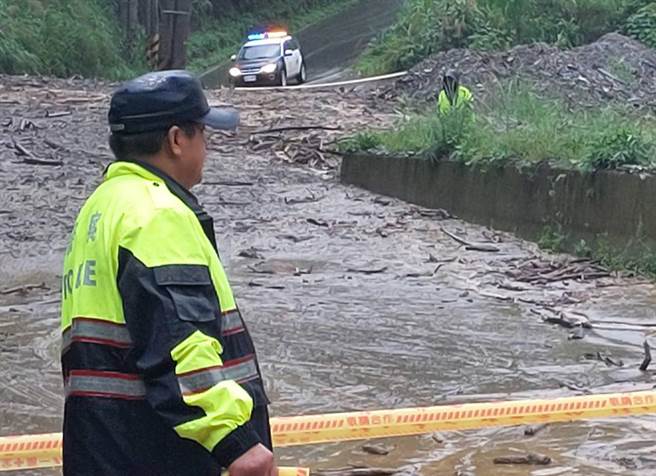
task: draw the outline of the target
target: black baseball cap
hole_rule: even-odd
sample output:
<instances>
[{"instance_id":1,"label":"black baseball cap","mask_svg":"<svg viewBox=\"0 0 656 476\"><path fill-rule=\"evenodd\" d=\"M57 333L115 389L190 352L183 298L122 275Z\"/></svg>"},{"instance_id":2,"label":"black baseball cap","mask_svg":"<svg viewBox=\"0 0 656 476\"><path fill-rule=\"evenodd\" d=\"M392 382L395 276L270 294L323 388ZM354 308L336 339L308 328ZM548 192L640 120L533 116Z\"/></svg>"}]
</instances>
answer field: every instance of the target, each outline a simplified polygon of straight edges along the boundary
<instances>
[{"instance_id":1,"label":"black baseball cap","mask_svg":"<svg viewBox=\"0 0 656 476\"><path fill-rule=\"evenodd\" d=\"M189 72L182 70L170 70L149 73L124 83L113 94L108 116L111 132L115 134L132 134L167 129L177 124L192 122L197 122L211 128L225 130L235 130L239 123L239 112L232 107L210 108L199 80Z\"/></svg>"}]
</instances>

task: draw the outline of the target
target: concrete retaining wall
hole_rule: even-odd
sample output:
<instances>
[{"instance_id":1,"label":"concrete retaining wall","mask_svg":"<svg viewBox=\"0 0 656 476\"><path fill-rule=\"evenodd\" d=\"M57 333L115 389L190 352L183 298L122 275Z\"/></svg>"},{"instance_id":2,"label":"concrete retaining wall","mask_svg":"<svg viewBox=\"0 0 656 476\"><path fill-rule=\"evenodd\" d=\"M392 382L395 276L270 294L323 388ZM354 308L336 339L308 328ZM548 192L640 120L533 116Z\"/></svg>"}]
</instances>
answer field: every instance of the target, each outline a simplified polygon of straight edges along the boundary
<instances>
[{"instance_id":1,"label":"concrete retaining wall","mask_svg":"<svg viewBox=\"0 0 656 476\"><path fill-rule=\"evenodd\" d=\"M486 169L468 166L459 162L444 161L436 163L425 160L364 155L344 157L340 176L343 182L430 208L443 208L463 219L501 230L513 232L528 239L535 239L547 225L560 225L571 240L592 240L603 235L612 243L626 245L640 238L651 246L656 245L656 176L609 171L591 173L555 169L544 165L530 171L521 171L512 165Z\"/></svg>"}]
</instances>

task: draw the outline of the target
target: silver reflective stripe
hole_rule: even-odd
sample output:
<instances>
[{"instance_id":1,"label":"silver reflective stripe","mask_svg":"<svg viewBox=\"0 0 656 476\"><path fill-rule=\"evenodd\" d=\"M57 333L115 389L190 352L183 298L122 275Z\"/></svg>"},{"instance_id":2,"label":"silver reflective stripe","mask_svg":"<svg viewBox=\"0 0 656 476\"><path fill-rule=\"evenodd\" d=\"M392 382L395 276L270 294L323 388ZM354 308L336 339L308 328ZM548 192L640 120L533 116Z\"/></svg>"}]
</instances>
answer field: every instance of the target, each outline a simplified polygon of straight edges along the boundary
<instances>
[{"instance_id":1,"label":"silver reflective stripe","mask_svg":"<svg viewBox=\"0 0 656 476\"><path fill-rule=\"evenodd\" d=\"M235 365L209 368L178 376L178 380L181 392L184 395L202 392L224 381L233 380L239 382L244 382L258 377L257 368L253 357L246 361Z\"/></svg>"},{"instance_id":2,"label":"silver reflective stripe","mask_svg":"<svg viewBox=\"0 0 656 476\"><path fill-rule=\"evenodd\" d=\"M231 311L223 315L222 328L222 333L225 334L235 333L236 332L244 329L243 323L239 311Z\"/></svg>"},{"instance_id":3,"label":"silver reflective stripe","mask_svg":"<svg viewBox=\"0 0 656 476\"><path fill-rule=\"evenodd\" d=\"M118 347L130 347L132 343L129 333L125 325L113 323L96 319L82 318L75 318L70 327L65 330L62 336L62 349L67 349L74 341L93 342Z\"/></svg>"},{"instance_id":4,"label":"silver reflective stripe","mask_svg":"<svg viewBox=\"0 0 656 476\"><path fill-rule=\"evenodd\" d=\"M72 371L65 383L65 391L67 396L73 395L106 397L111 398L144 398L146 394L145 385L143 381L136 375L116 373L112 372L80 372Z\"/></svg>"}]
</instances>

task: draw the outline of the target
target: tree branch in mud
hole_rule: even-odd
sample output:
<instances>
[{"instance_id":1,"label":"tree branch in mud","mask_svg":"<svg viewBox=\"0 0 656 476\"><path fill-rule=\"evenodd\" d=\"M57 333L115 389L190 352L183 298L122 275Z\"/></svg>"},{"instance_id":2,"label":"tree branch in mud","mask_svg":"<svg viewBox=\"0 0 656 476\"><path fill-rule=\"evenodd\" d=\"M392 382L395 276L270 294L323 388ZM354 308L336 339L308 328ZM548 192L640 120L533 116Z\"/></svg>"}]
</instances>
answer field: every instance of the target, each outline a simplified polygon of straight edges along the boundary
<instances>
[{"instance_id":1,"label":"tree branch in mud","mask_svg":"<svg viewBox=\"0 0 656 476\"><path fill-rule=\"evenodd\" d=\"M549 465L551 462L551 458L548 456L531 453L524 455L518 455L506 456L498 457L493 459L494 464L510 464L517 465L515 464L532 465Z\"/></svg>"},{"instance_id":2,"label":"tree branch in mud","mask_svg":"<svg viewBox=\"0 0 656 476\"><path fill-rule=\"evenodd\" d=\"M23 294L27 293L31 290L40 289L46 289L44 290L50 289L43 283L38 284L28 284L14 287L5 289L0 291L0 294L5 295L18 293Z\"/></svg>"},{"instance_id":3,"label":"tree branch in mud","mask_svg":"<svg viewBox=\"0 0 656 476\"><path fill-rule=\"evenodd\" d=\"M318 476L393 476L402 472L398 469L366 467L352 467L350 468L345 468L313 471L313 475Z\"/></svg>"},{"instance_id":4,"label":"tree branch in mud","mask_svg":"<svg viewBox=\"0 0 656 476\"><path fill-rule=\"evenodd\" d=\"M385 267L374 269L361 269L349 268L348 267L347 272L355 273L359 273L368 275L381 273L385 272L388 268L387 266L383 266Z\"/></svg>"},{"instance_id":5,"label":"tree branch in mud","mask_svg":"<svg viewBox=\"0 0 656 476\"><path fill-rule=\"evenodd\" d=\"M526 427L524 430L524 435L529 436L533 436L537 434L539 432L544 429L548 426L545 422L544 424L540 424Z\"/></svg>"},{"instance_id":6,"label":"tree branch in mud","mask_svg":"<svg viewBox=\"0 0 656 476\"><path fill-rule=\"evenodd\" d=\"M271 133L281 132L288 131L297 131L316 130L320 130L337 131L341 130L341 127L328 126L318 125L310 125L308 126L288 126L266 129L259 130L249 133L252 135Z\"/></svg>"},{"instance_id":7,"label":"tree branch in mud","mask_svg":"<svg viewBox=\"0 0 656 476\"><path fill-rule=\"evenodd\" d=\"M34 165L59 166L63 165L63 161L47 160L42 160L37 158L27 149L18 142L14 141L14 147L18 153L19 156L23 156L23 163Z\"/></svg>"},{"instance_id":8,"label":"tree branch in mud","mask_svg":"<svg viewBox=\"0 0 656 476\"><path fill-rule=\"evenodd\" d=\"M444 228L440 228L444 233L455 241L465 246L465 249L469 251L490 252L499 252L500 250L499 248L492 245L480 244L474 244L467 241L450 232Z\"/></svg>"},{"instance_id":9,"label":"tree branch in mud","mask_svg":"<svg viewBox=\"0 0 656 476\"><path fill-rule=\"evenodd\" d=\"M643 346L645 355L643 361L640 366L639 369L642 371L646 371L648 368L652 360L651 352L651 348L646 338L644 342L643 341Z\"/></svg>"}]
</instances>

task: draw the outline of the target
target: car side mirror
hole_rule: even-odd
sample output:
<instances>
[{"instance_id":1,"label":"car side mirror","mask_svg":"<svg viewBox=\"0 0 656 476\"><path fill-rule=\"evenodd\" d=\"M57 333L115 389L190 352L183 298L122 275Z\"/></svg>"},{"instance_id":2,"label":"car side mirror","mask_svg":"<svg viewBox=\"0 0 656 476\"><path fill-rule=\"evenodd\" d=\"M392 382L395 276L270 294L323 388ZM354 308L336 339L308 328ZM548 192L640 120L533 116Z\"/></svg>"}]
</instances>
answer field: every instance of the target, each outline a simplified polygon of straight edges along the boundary
<instances>
[{"instance_id":1,"label":"car side mirror","mask_svg":"<svg viewBox=\"0 0 656 476\"><path fill-rule=\"evenodd\" d=\"M230 60L232 61L236 61L237 57L234 53L232 56L231 54Z\"/></svg>"},{"instance_id":2,"label":"car side mirror","mask_svg":"<svg viewBox=\"0 0 656 476\"><path fill-rule=\"evenodd\" d=\"M285 57L289 57L293 56L294 53L293 50L289 49L287 50L285 50L284 55Z\"/></svg>"}]
</instances>

